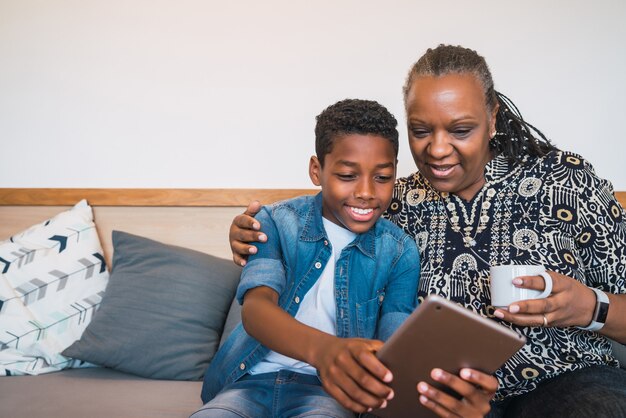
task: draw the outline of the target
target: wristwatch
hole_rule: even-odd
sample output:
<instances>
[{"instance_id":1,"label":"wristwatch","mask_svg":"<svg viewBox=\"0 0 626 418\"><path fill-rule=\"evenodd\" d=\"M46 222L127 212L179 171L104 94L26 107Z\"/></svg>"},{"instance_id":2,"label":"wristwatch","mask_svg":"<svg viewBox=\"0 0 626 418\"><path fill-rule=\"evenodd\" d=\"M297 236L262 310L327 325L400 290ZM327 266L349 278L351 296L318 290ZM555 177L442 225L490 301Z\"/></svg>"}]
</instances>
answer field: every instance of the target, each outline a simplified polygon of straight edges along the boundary
<instances>
[{"instance_id":1,"label":"wristwatch","mask_svg":"<svg viewBox=\"0 0 626 418\"><path fill-rule=\"evenodd\" d=\"M596 304L591 322L588 326L584 327L578 327L579 329L591 331L595 331L599 330L604 326L606 319L608 315L609 305L609 299L607 295L602 291L596 288L591 288L596 295Z\"/></svg>"}]
</instances>

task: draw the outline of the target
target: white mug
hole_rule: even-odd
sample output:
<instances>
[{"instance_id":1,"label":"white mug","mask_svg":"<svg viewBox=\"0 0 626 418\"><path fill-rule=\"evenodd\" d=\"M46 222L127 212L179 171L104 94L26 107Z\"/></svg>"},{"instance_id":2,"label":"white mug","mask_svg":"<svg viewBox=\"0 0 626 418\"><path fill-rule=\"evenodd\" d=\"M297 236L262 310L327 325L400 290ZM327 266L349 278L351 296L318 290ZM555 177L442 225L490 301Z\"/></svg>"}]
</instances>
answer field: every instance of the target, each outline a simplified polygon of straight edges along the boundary
<instances>
[{"instance_id":1,"label":"white mug","mask_svg":"<svg viewBox=\"0 0 626 418\"><path fill-rule=\"evenodd\" d=\"M500 265L490 267L490 280L491 300L493 307L505 307L517 301L531 299L540 299L548 297L552 291L552 279L545 269L543 265ZM531 289L519 288L513 285L512 280L521 276L534 276L537 275L542 276L545 283L545 289L542 291Z\"/></svg>"}]
</instances>

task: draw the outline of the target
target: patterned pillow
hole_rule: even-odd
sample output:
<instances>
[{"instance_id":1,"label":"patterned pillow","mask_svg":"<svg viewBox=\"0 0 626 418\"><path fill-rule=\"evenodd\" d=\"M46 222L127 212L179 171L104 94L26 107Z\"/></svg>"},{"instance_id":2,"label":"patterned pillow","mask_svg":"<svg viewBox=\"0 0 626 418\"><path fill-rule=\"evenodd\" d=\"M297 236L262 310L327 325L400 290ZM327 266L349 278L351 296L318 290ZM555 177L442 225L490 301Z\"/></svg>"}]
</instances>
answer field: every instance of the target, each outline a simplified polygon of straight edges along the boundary
<instances>
[{"instance_id":1,"label":"patterned pillow","mask_svg":"<svg viewBox=\"0 0 626 418\"><path fill-rule=\"evenodd\" d=\"M67 211L61 213L46 222L36 225L0 243L0 375L40 374L78 366L81 362L64 357L59 353L79 338L98 308L108 280L108 276L101 246L96 230L91 207L83 200Z\"/></svg>"}]
</instances>

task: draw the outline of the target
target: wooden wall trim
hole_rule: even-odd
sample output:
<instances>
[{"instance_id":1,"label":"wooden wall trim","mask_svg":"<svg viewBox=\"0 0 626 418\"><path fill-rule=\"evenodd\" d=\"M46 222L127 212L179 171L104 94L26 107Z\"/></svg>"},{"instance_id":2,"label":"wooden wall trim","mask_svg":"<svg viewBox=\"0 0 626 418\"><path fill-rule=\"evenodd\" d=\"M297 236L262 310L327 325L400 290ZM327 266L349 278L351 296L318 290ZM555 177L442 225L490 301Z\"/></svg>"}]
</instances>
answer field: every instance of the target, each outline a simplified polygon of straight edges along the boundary
<instances>
[{"instance_id":1,"label":"wooden wall trim","mask_svg":"<svg viewBox=\"0 0 626 418\"><path fill-rule=\"evenodd\" d=\"M314 194L318 191L314 189L151 189L111 189L71 188L0 188L0 206L72 206L82 199L86 199L93 206L196 206L200 207L205 206L245 206L254 199L259 200L264 204L293 197L299 195Z\"/></svg>"},{"instance_id":2,"label":"wooden wall trim","mask_svg":"<svg viewBox=\"0 0 626 418\"><path fill-rule=\"evenodd\" d=\"M318 191L314 189L98 189L76 188L0 188L0 206L70 206L82 199L87 199L92 206L241 206L245 206L254 199L260 200L264 204L305 194L314 194ZM614 192L622 207L626 207L626 191Z\"/></svg>"},{"instance_id":3,"label":"wooden wall trim","mask_svg":"<svg viewBox=\"0 0 626 418\"><path fill-rule=\"evenodd\" d=\"M616 199L618 200L623 208L626 208L626 191L618 191L616 192L615 193Z\"/></svg>"}]
</instances>

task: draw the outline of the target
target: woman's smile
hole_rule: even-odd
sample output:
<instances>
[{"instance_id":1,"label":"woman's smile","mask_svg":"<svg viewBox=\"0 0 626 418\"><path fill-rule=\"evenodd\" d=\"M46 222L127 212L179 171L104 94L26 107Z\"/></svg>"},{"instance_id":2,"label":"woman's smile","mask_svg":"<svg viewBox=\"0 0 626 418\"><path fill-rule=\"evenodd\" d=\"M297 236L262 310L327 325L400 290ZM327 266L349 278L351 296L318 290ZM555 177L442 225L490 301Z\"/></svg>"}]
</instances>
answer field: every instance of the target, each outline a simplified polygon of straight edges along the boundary
<instances>
[{"instance_id":1,"label":"woman's smile","mask_svg":"<svg viewBox=\"0 0 626 418\"><path fill-rule=\"evenodd\" d=\"M452 176L454 172L458 165L459 164L426 164L427 167L429 167L432 173L433 177L440 178L444 179Z\"/></svg>"},{"instance_id":2,"label":"woman's smile","mask_svg":"<svg viewBox=\"0 0 626 418\"><path fill-rule=\"evenodd\" d=\"M417 167L437 191L452 193L466 200L470 200L484 184L484 169L492 157L489 146L490 134L495 131L495 109L492 115L486 106L480 82L471 74L451 74L438 77L422 76L415 79L407 95L407 117L410 147Z\"/></svg>"}]
</instances>

